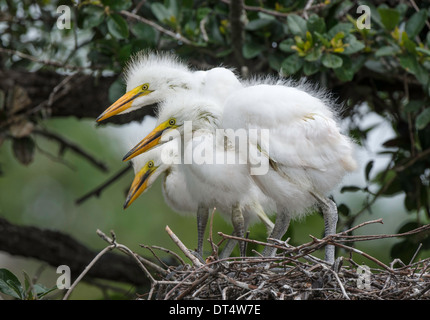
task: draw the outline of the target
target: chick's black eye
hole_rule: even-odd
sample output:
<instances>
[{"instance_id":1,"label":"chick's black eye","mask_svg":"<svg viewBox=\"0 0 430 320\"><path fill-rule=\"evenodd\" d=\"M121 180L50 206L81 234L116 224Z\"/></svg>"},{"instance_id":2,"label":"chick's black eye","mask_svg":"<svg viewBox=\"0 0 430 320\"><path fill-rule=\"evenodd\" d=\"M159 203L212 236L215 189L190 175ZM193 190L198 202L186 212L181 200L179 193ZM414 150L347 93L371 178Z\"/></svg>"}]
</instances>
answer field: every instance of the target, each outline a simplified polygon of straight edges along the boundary
<instances>
[{"instance_id":1,"label":"chick's black eye","mask_svg":"<svg viewBox=\"0 0 430 320\"><path fill-rule=\"evenodd\" d=\"M170 119L169 121L169 125L175 125L176 121L175 119Z\"/></svg>"},{"instance_id":2,"label":"chick's black eye","mask_svg":"<svg viewBox=\"0 0 430 320\"><path fill-rule=\"evenodd\" d=\"M148 163L148 167L151 168L155 165L154 164L153 161L149 161Z\"/></svg>"},{"instance_id":3,"label":"chick's black eye","mask_svg":"<svg viewBox=\"0 0 430 320\"><path fill-rule=\"evenodd\" d=\"M143 86L142 84L142 90L147 90L148 88L148 84L144 84Z\"/></svg>"}]
</instances>

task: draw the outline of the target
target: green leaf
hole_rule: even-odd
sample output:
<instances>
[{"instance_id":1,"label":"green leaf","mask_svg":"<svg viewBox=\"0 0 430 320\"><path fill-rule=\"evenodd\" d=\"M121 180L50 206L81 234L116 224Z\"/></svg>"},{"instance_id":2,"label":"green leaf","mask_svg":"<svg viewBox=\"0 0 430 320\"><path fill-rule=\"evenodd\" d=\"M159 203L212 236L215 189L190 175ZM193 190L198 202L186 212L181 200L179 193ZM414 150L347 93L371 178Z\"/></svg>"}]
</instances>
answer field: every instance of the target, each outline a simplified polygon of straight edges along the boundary
<instances>
[{"instance_id":1,"label":"green leaf","mask_svg":"<svg viewBox=\"0 0 430 320\"><path fill-rule=\"evenodd\" d=\"M350 34L351 32L354 28L353 24L349 23L345 23L341 22L332 27L327 33L328 38L331 39L341 32L343 32L346 36L346 34Z\"/></svg>"},{"instance_id":2,"label":"green leaf","mask_svg":"<svg viewBox=\"0 0 430 320\"><path fill-rule=\"evenodd\" d=\"M34 286L33 284L33 289L36 294L38 299L41 299L48 294L58 289L57 286L55 286L51 288L47 288L44 286L40 284L35 284Z\"/></svg>"},{"instance_id":3,"label":"green leaf","mask_svg":"<svg viewBox=\"0 0 430 320\"><path fill-rule=\"evenodd\" d=\"M109 31L112 35L113 36L118 39L123 39L128 38L129 34L129 31L127 22L118 14L115 13L108 16L107 26Z\"/></svg>"},{"instance_id":4,"label":"green leaf","mask_svg":"<svg viewBox=\"0 0 430 320\"><path fill-rule=\"evenodd\" d=\"M222 51L221 51L217 53L216 52L216 57L219 58L224 58L231 54L232 53L232 49L230 48L227 49Z\"/></svg>"},{"instance_id":5,"label":"green leaf","mask_svg":"<svg viewBox=\"0 0 430 320\"><path fill-rule=\"evenodd\" d=\"M408 35L406 32L402 32L401 38L402 38L403 45L407 50L409 52L415 55L416 53L416 48L417 46L415 42L409 39Z\"/></svg>"},{"instance_id":6,"label":"green leaf","mask_svg":"<svg viewBox=\"0 0 430 320\"><path fill-rule=\"evenodd\" d=\"M279 44L279 49L284 52L291 53L296 51L290 47L294 45L295 45L295 41L291 38L290 38L283 41Z\"/></svg>"},{"instance_id":7,"label":"green leaf","mask_svg":"<svg viewBox=\"0 0 430 320\"><path fill-rule=\"evenodd\" d=\"M212 9L207 7L199 7L197 10L196 16L198 21L200 22L203 19L208 15L211 13Z\"/></svg>"},{"instance_id":8,"label":"green leaf","mask_svg":"<svg viewBox=\"0 0 430 320\"><path fill-rule=\"evenodd\" d=\"M425 107L425 101L423 100L412 100L407 103L408 104L404 107L404 111L407 112L415 112L422 108L424 105Z\"/></svg>"},{"instance_id":9,"label":"green leaf","mask_svg":"<svg viewBox=\"0 0 430 320\"><path fill-rule=\"evenodd\" d=\"M344 82L351 81L353 78L355 74L363 65L366 58L362 56L354 57L354 59L349 58L351 57L346 56L342 56L343 64L342 62L342 67L334 69L334 72L339 79Z\"/></svg>"},{"instance_id":10,"label":"green leaf","mask_svg":"<svg viewBox=\"0 0 430 320\"><path fill-rule=\"evenodd\" d=\"M429 56L430 56L430 50L424 48L418 47L416 47L415 50L419 52L423 53Z\"/></svg>"},{"instance_id":11,"label":"green leaf","mask_svg":"<svg viewBox=\"0 0 430 320\"><path fill-rule=\"evenodd\" d=\"M293 54L289 56L282 62L281 69L282 73L289 75L291 75L295 73L300 70L303 65L303 60L297 55L299 54Z\"/></svg>"},{"instance_id":12,"label":"green leaf","mask_svg":"<svg viewBox=\"0 0 430 320\"><path fill-rule=\"evenodd\" d=\"M24 292L21 284L17 277L11 272L7 269L1 268L0 271L0 291L4 294L9 295L18 299L23 299L24 297Z\"/></svg>"},{"instance_id":13,"label":"green leaf","mask_svg":"<svg viewBox=\"0 0 430 320\"><path fill-rule=\"evenodd\" d=\"M370 173L373 167L374 163L374 161L372 160L368 162L365 169L365 177L366 181L369 181Z\"/></svg>"},{"instance_id":14,"label":"green leaf","mask_svg":"<svg viewBox=\"0 0 430 320\"><path fill-rule=\"evenodd\" d=\"M318 47L315 47L305 56L305 60L311 62L319 60L322 54L322 49Z\"/></svg>"},{"instance_id":15,"label":"green leaf","mask_svg":"<svg viewBox=\"0 0 430 320\"><path fill-rule=\"evenodd\" d=\"M406 239L393 245L390 251L390 255L392 259L399 259L405 262L406 263L408 263L413 256L414 252L416 252L417 248L417 244L414 243Z\"/></svg>"},{"instance_id":16,"label":"green leaf","mask_svg":"<svg viewBox=\"0 0 430 320\"><path fill-rule=\"evenodd\" d=\"M345 186L343 187L342 187L340 191L341 193L348 192L356 192L362 190L360 187L356 186Z\"/></svg>"},{"instance_id":17,"label":"green leaf","mask_svg":"<svg viewBox=\"0 0 430 320\"><path fill-rule=\"evenodd\" d=\"M243 45L242 50L243 57L246 59L251 59L257 57L265 48L263 45L257 44L253 42L248 42Z\"/></svg>"},{"instance_id":18,"label":"green leaf","mask_svg":"<svg viewBox=\"0 0 430 320\"><path fill-rule=\"evenodd\" d=\"M343 66L338 68L335 68L334 71L336 75L341 81L346 82L351 81L353 78L355 73L352 68L348 67L344 65L346 63L343 63Z\"/></svg>"},{"instance_id":19,"label":"green leaf","mask_svg":"<svg viewBox=\"0 0 430 320\"><path fill-rule=\"evenodd\" d=\"M400 14L397 10L389 8L377 8L378 12L380 16L381 21L384 26L386 30L390 31L394 29L399 23L400 19Z\"/></svg>"},{"instance_id":20,"label":"green leaf","mask_svg":"<svg viewBox=\"0 0 430 320\"><path fill-rule=\"evenodd\" d=\"M129 59L131 55L132 45L133 44L129 43L120 48L117 54L118 58L118 62L122 63L120 64L125 64Z\"/></svg>"},{"instance_id":21,"label":"green leaf","mask_svg":"<svg viewBox=\"0 0 430 320\"><path fill-rule=\"evenodd\" d=\"M166 0L165 3L167 2L167 4L166 4L169 11L173 16L177 17L179 13L179 9L180 5L178 2L178 0Z\"/></svg>"},{"instance_id":22,"label":"green leaf","mask_svg":"<svg viewBox=\"0 0 430 320\"><path fill-rule=\"evenodd\" d=\"M428 85L429 78L429 74L419 63L414 55L408 54L410 55L404 55L400 57L399 58L400 65L406 70L411 73L414 74L417 79L420 83L424 85Z\"/></svg>"},{"instance_id":23,"label":"green leaf","mask_svg":"<svg viewBox=\"0 0 430 320\"><path fill-rule=\"evenodd\" d=\"M268 26L273 23L274 20L272 19L257 19L250 21L245 27L245 29L248 31L256 31L260 29L262 29Z\"/></svg>"},{"instance_id":24,"label":"green leaf","mask_svg":"<svg viewBox=\"0 0 430 320\"><path fill-rule=\"evenodd\" d=\"M102 0L103 5L105 6L109 6L110 9L114 11L128 10L131 6L132 4L132 0L120 0L122 1L114 0Z\"/></svg>"},{"instance_id":25,"label":"green leaf","mask_svg":"<svg viewBox=\"0 0 430 320\"><path fill-rule=\"evenodd\" d=\"M349 207L342 203L338 207L338 212L344 216L348 216L350 214L350 210Z\"/></svg>"},{"instance_id":26,"label":"green leaf","mask_svg":"<svg viewBox=\"0 0 430 320\"><path fill-rule=\"evenodd\" d=\"M27 166L28 165L33 161L34 157L35 149L35 145L34 141L31 137L27 136L29 137L18 138L14 138L12 141L12 145L13 153L16 159L22 164Z\"/></svg>"},{"instance_id":27,"label":"green leaf","mask_svg":"<svg viewBox=\"0 0 430 320\"><path fill-rule=\"evenodd\" d=\"M312 14L309 18L306 23L308 31L312 32L310 33L318 32L322 34L323 33L326 31L326 25L324 19L315 14Z\"/></svg>"},{"instance_id":28,"label":"green leaf","mask_svg":"<svg viewBox=\"0 0 430 320\"><path fill-rule=\"evenodd\" d=\"M357 40L355 36L350 34L345 37L344 42L345 43L347 44L344 50L343 54L349 55L360 51L365 48L365 46L361 41Z\"/></svg>"},{"instance_id":29,"label":"green leaf","mask_svg":"<svg viewBox=\"0 0 430 320\"><path fill-rule=\"evenodd\" d=\"M322 58L322 61L321 61L324 66L328 68L334 68L332 69L338 68L342 66L343 62L342 58L334 54L330 53L325 53Z\"/></svg>"},{"instance_id":30,"label":"green leaf","mask_svg":"<svg viewBox=\"0 0 430 320\"><path fill-rule=\"evenodd\" d=\"M153 28L147 25L140 22L137 23L132 26L131 31L138 39L142 39L146 42L151 45L155 45L157 41L157 31Z\"/></svg>"},{"instance_id":31,"label":"green leaf","mask_svg":"<svg viewBox=\"0 0 430 320\"><path fill-rule=\"evenodd\" d=\"M399 59L400 65L406 70L412 73L414 73L414 71L416 68L417 61L416 61L415 57L414 57L410 55L400 56Z\"/></svg>"},{"instance_id":32,"label":"green leaf","mask_svg":"<svg viewBox=\"0 0 430 320\"><path fill-rule=\"evenodd\" d=\"M398 51L398 49L392 46L384 46L380 48L375 52L375 57L390 56L394 56Z\"/></svg>"},{"instance_id":33,"label":"green leaf","mask_svg":"<svg viewBox=\"0 0 430 320\"><path fill-rule=\"evenodd\" d=\"M303 67L303 73L307 76L313 75L314 74L319 71L319 64L314 62L306 61L305 60Z\"/></svg>"},{"instance_id":34,"label":"green leaf","mask_svg":"<svg viewBox=\"0 0 430 320\"><path fill-rule=\"evenodd\" d=\"M296 35L300 36L304 38L306 35L307 28L306 25L306 20L295 14L291 14L287 16L287 24L291 33L294 35Z\"/></svg>"},{"instance_id":35,"label":"green leaf","mask_svg":"<svg viewBox=\"0 0 430 320\"><path fill-rule=\"evenodd\" d=\"M94 6L90 5L83 8L83 11L85 15L84 17L83 24L83 28L86 29L90 29L99 25L103 22L105 15L104 9L96 6Z\"/></svg>"},{"instance_id":36,"label":"green leaf","mask_svg":"<svg viewBox=\"0 0 430 320\"><path fill-rule=\"evenodd\" d=\"M274 53L275 54L269 54L268 58L269 66L274 70L278 72L281 68L282 63L283 59L283 55L278 54Z\"/></svg>"},{"instance_id":37,"label":"green leaf","mask_svg":"<svg viewBox=\"0 0 430 320\"><path fill-rule=\"evenodd\" d=\"M424 129L430 122L430 108L427 108L421 112L417 117L415 123L417 129L420 130Z\"/></svg>"},{"instance_id":38,"label":"green leaf","mask_svg":"<svg viewBox=\"0 0 430 320\"><path fill-rule=\"evenodd\" d=\"M318 32L316 32L314 33L316 37L320 40L323 45L328 48L331 47L330 41L323 35Z\"/></svg>"},{"instance_id":39,"label":"green leaf","mask_svg":"<svg viewBox=\"0 0 430 320\"><path fill-rule=\"evenodd\" d=\"M24 271L23 270L24 280L24 290L26 297L24 297L28 300L32 300L34 299L33 292L31 289L31 283L32 283L30 278L28 274Z\"/></svg>"},{"instance_id":40,"label":"green leaf","mask_svg":"<svg viewBox=\"0 0 430 320\"><path fill-rule=\"evenodd\" d=\"M405 30L409 37L410 38L412 39L418 35L425 25L426 20L427 18L427 14L425 10L420 10L412 15L407 22L405 28Z\"/></svg>"},{"instance_id":41,"label":"green leaf","mask_svg":"<svg viewBox=\"0 0 430 320\"><path fill-rule=\"evenodd\" d=\"M169 11L162 3L156 2L151 4L151 10L154 15L159 21L163 22L170 19L171 15L172 15Z\"/></svg>"}]
</instances>

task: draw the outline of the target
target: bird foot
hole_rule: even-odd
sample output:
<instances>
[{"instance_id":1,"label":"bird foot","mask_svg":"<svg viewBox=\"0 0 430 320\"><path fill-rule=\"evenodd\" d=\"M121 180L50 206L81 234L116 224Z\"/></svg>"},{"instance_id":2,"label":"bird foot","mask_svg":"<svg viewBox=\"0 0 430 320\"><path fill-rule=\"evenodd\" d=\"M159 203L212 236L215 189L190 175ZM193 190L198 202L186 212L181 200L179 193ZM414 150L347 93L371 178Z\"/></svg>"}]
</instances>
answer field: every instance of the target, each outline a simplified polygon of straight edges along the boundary
<instances>
[{"instance_id":1,"label":"bird foot","mask_svg":"<svg viewBox=\"0 0 430 320\"><path fill-rule=\"evenodd\" d=\"M203 258L202 254L198 253L197 251L191 250L190 249L190 253L194 255L201 263L206 264L206 262Z\"/></svg>"}]
</instances>

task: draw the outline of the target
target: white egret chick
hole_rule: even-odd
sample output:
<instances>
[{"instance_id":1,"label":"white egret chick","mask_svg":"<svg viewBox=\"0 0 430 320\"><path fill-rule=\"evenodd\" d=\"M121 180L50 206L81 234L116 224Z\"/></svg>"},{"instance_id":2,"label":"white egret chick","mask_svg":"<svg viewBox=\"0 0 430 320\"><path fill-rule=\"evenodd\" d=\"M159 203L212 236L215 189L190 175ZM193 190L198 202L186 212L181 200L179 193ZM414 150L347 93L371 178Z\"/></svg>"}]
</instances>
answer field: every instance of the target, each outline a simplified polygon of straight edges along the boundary
<instances>
[{"instance_id":1,"label":"white egret chick","mask_svg":"<svg viewBox=\"0 0 430 320\"><path fill-rule=\"evenodd\" d=\"M141 155L133 159L132 163L135 173L135 177L132 183L124 205L124 209L128 208L141 194L152 186L152 185L162 173L165 173L162 185L162 192L165 200L169 207L179 213L190 214L198 212L198 204L189 193L186 185L183 172L178 168L177 162L179 158L176 141L172 140L161 147L152 149ZM197 252L201 257L203 253L203 238L205 230L204 225L198 225L198 231Z\"/></svg>"},{"instance_id":2,"label":"white egret chick","mask_svg":"<svg viewBox=\"0 0 430 320\"><path fill-rule=\"evenodd\" d=\"M276 202L277 216L271 238L280 239L287 230L291 219L297 219L311 212L316 205L321 205L325 222L325 235L336 233L337 215L336 204L326 197L348 172L355 170L356 162L353 156L353 144L346 136L341 134L332 105L332 101L306 86L293 87L282 85L269 85L265 84L248 87L230 95L225 103L222 127L237 129L269 129L269 134L266 140L261 139L250 145L248 164L253 162L252 156L258 154L266 157L270 168L266 175L252 175L253 179L265 194ZM334 246L327 246L325 259L329 262L334 262ZM275 248L266 247L262 254L268 256L275 255Z\"/></svg>"},{"instance_id":3,"label":"white egret chick","mask_svg":"<svg viewBox=\"0 0 430 320\"><path fill-rule=\"evenodd\" d=\"M198 92L206 96L210 96L221 101L225 99L229 92L241 87L240 82L231 70L224 68L214 68L207 71L193 71L175 55L167 52L141 51L130 60L125 71L126 90L127 92L102 113L96 120L99 122L116 115L125 113L154 104L160 103L173 94L177 94L189 92ZM205 228L208 220L209 212L209 208L202 205L203 206L198 208L197 215L198 228ZM262 218L269 222L267 216Z\"/></svg>"},{"instance_id":4,"label":"white egret chick","mask_svg":"<svg viewBox=\"0 0 430 320\"><path fill-rule=\"evenodd\" d=\"M126 85L126 93L116 101L97 118L98 122L102 121L115 115L121 114L133 111L144 107L162 102L168 97L173 94L192 91L193 92L211 96L215 99L224 100L229 93L243 86L232 71L226 68L215 68L205 71L193 71L174 54L167 52L159 53L145 50L138 53L131 58L126 67L124 74Z\"/></svg>"},{"instance_id":5,"label":"white egret chick","mask_svg":"<svg viewBox=\"0 0 430 320\"><path fill-rule=\"evenodd\" d=\"M124 208L129 207L141 194L152 186L152 185L163 172L165 173L162 185L162 192L165 200L171 209L179 213L190 214L197 212L198 208L198 204L190 194L186 185L187 182L183 171L183 167L178 165L179 157L178 142L175 140L171 140L161 146L154 148L132 159L135 176L124 204ZM247 203L244 208L245 226L255 221L255 216L259 215L260 219L265 223L269 234L273 228L273 224L264 213L263 209L256 204L249 205ZM198 231L198 236L197 253L202 257L203 249L203 238L205 230L201 228ZM231 253L235 245L235 241L228 241L224 249L221 254L222 257L228 257ZM230 216L229 212L221 211L222 216L228 221Z\"/></svg>"},{"instance_id":6,"label":"white egret chick","mask_svg":"<svg viewBox=\"0 0 430 320\"><path fill-rule=\"evenodd\" d=\"M228 159L231 153L235 159L236 151L231 148L229 143L225 143L225 135L216 135L222 115L223 107L206 97L189 93L171 97L160 106L157 125L153 131L124 157L124 160L128 160L160 144L164 143L166 139L162 139L163 135L175 128L183 139L181 147L181 161L187 183L187 188L194 199L208 207L217 207L223 212L231 212L231 218L235 234L242 237L251 217L243 208L250 207L258 212L258 207L269 205L271 200L263 195L254 183L248 173L248 167L246 163L224 163L224 155ZM244 242L240 243L240 254L244 255Z\"/></svg>"}]
</instances>

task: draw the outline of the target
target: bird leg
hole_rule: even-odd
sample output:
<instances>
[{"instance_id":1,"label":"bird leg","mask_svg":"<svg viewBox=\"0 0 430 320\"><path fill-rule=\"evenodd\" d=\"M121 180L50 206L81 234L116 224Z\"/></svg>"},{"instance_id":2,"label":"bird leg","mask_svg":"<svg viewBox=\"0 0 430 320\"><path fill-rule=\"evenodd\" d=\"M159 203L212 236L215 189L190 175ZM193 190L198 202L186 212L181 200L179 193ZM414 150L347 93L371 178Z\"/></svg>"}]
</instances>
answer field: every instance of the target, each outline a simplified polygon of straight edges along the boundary
<instances>
[{"instance_id":1,"label":"bird leg","mask_svg":"<svg viewBox=\"0 0 430 320\"><path fill-rule=\"evenodd\" d=\"M328 198L323 198L319 196L314 193L311 193L318 201L323 214L325 227L325 236L331 235L336 233L336 229L338 218L338 213L336 204ZM335 247L332 245L327 245L325 248L325 261L331 264L335 263Z\"/></svg>"},{"instance_id":2,"label":"bird leg","mask_svg":"<svg viewBox=\"0 0 430 320\"><path fill-rule=\"evenodd\" d=\"M331 235L336 233L336 229L338 218L338 213L336 204L330 199L326 198L326 202L323 204L321 204L321 207L323 214L325 226L325 236ZM332 245L327 245L325 248L325 260L332 265L335 261L335 247Z\"/></svg>"},{"instance_id":3,"label":"bird leg","mask_svg":"<svg viewBox=\"0 0 430 320\"><path fill-rule=\"evenodd\" d=\"M197 247L197 252L200 256L202 259L203 255L203 241L209 215L209 208L202 205L199 205L197 211L197 230L198 234Z\"/></svg>"},{"instance_id":4,"label":"bird leg","mask_svg":"<svg viewBox=\"0 0 430 320\"><path fill-rule=\"evenodd\" d=\"M233 250L237 243L237 240L229 239L228 239L226 244L220 254L219 253L219 258L221 259L228 258L231 254ZM235 231L234 230L232 235L235 235Z\"/></svg>"},{"instance_id":5,"label":"bird leg","mask_svg":"<svg viewBox=\"0 0 430 320\"><path fill-rule=\"evenodd\" d=\"M236 245L238 241L233 239L228 239L226 244L223 249L219 255L219 257L220 259L227 258L230 256ZM244 219L244 230L245 232L248 228L248 224L250 223L246 220L248 219ZM234 230L232 234L233 236L235 235L235 231Z\"/></svg>"},{"instance_id":6,"label":"bird leg","mask_svg":"<svg viewBox=\"0 0 430 320\"><path fill-rule=\"evenodd\" d=\"M287 211L285 209L283 210L278 210L273 230L270 236L270 238L280 240L284 235L288 229L290 222L291 218ZM263 250L262 254L266 257L271 257L275 256L276 252L276 248L266 246Z\"/></svg>"},{"instance_id":7,"label":"bird leg","mask_svg":"<svg viewBox=\"0 0 430 320\"><path fill-rule=\"evenodd\" d=\"M245 233L245 220L239 205L234 205L232 208L232 222L235 236L244 238ZM239 244L240 256L243 257L245 256L245 242L243 241L239 241Z\"/></svg>"}]
</instances>

